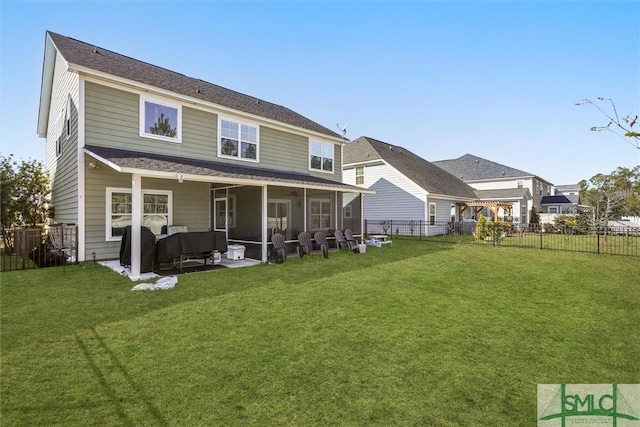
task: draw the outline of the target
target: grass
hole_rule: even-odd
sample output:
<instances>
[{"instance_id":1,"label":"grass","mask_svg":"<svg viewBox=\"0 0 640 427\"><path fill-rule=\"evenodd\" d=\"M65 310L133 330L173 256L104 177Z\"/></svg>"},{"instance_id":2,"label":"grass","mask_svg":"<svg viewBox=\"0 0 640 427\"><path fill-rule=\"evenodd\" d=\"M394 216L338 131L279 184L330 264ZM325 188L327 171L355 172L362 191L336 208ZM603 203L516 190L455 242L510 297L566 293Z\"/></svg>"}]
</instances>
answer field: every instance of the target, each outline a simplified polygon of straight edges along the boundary
<instances>
[{"instance_id":1,"label":"grass","mask_svg":"<svg viewBox=\"0 0 640 427\"><path fill-rule=\"evenodd\" d=\"M405 241L394 241L393 245L369 250L366 255L334 254L326 261L319 257L286 263L184 275L172 291L131 292L131 281L93 263L54 269L8 272L1 274L1 397L2 425L368 425L420 425L459 426L534 425L536 410L536 388L539 383L635 383L640 376L637 356L640 352L640 262L638 258Z\"/></svg>"}]
</instances>

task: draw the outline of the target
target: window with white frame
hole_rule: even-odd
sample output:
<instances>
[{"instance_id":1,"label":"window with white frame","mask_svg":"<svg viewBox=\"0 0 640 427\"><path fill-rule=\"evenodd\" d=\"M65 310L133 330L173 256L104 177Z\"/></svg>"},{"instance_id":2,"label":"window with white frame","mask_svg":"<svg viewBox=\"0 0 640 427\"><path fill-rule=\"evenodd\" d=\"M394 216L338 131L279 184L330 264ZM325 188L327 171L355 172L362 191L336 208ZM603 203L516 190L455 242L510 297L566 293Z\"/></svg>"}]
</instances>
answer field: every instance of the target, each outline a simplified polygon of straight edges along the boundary
<instances>
[{"instance_id":1,"label":"window with white frame","mask_svg":"<svg viewBox=\"0 0 640 427\"><path fill-rule=\"evenodd\" d=\"M162 100L140 96L140 136L162 140L176 142L181 142L181 105Z\"/></svg>"},{"instance_id":2,"label":"window with white frame","mask_svg":"<svg viewBox=\"0 0 640 427\"><path fill-rule=\"evenodd\" d=\"M359 166L355 168L355 181L356 185L364 185L365 181L365 175L364 177L365 172L365 168L363 166Z\"/></svg>"},{"instance_id":3,"label":"window with white frame","mask_svg":"<svg viewBox=\"0 0 640 427\"><path fill-rule=\"evenodd\" d=\"M257 162L259 159L259 155L258 151L259 147L259 129L257 125L220 118L219 123L219 134L218 155L221 157L230 157L238 159Z\"/></svg>"},{"instance_id":4,"label":"window with white frame","mask_svg":"<svg viewBox=\"0 0 640 427\"><path fill-rule=\"evenodd\" d=\"M54 138L56 142L56 157L60 157L63 152L63 140L67 138L64 137L65 130L64 132L64 126L66 119L65 119L64 111L58 115L54 124L54 128L53 130L54 134Z\"/></svg>"},{"instance_id":5,"label":"window with white frame","mask_svg":"<svg viewBox=\"0 0 640 427\"><path fill-rule=\"evenodd\" d=\"M132 196L131 189L117 188L107 188L106 195L106 240L119 240L123 234L124 230L126 226L132 225ZM172 225L172 192L163 190L142 190L142 208L143 214L142 225L149 228L155 234L161 234L163 226Z\"/></svg>"},{"instance_id":6,"label":"window with white frame","mask_svg":"<svg viewBox=\"0 0 640 427\"><path fill-rule=\"evenodd\" d=\"M330 200L324 199L310 199L309 229L316 230L326 229L330 228L331 220L331 205Z\"/></svg>"},{"instance_id":7,"label":"window with white frame","mask_svg":"<svg viewBox=\"0 0 640 427\"><path fill-rule=\"evenodd\" d=\"M352 218L352 207L349 205L348 205L344 207L344 217L345 219L349 219Z\"/></svg>"},{"instance_id":8,"label":"window with white frame","mask_svg":"<svg viewBox=\"0 0 640 427\"><path fill-rule=\"evenodd\" d=\"M72 105L72 100L70 94L67 99L66 110L66 119L65 123L66 133L66 139L70 138L71 134L71 127Z\"/></svg>"},{"instance_id":9,"label":"window with white frame","mask_svg":"<svg viewBox=\"0 0 640 427\"><path fill-rule=\"evenodd\" d=\"M309 145L310 158L309 159L309 167L312 170L333 173L334 155L334 144L310 140Z\"/></svg>"},{"instance_id":10,"label":"window with white frame","mask_svg":"<svg viewBox=\"0 0 640 427\"><path fill-rule=\"evenodd\" d=\"M436 221L436 203L429 203L429 225L435 225Z\"/></svg>"},{"instance_id":11,"label":"window with white frame","mask_svg":"<svg viewBox=\"0 0 640 427\"><path fill-rule=\"evenodd\" d=\"M558 207L556 206L552 206L548 208L548 213L553 214L558 214Z\"/></svg>"},{"instance_id":12,"label":"window with white frame","mask_svg":"<svg viewBox=\"0 0 640 427\"><path fill-rule=\"evenodd\" d=\"M517 180L517 188L523 188L523 180Z\"/></svg>"}]
</instances>

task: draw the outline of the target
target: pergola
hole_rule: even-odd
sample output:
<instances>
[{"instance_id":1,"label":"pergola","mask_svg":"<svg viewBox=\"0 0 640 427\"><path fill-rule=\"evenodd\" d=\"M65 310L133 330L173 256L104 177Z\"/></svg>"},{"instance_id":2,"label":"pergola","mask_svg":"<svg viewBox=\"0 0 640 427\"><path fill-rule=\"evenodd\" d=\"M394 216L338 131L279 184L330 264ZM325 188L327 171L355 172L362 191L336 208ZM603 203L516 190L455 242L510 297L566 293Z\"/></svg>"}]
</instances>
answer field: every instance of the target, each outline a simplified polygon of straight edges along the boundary
<instances>
[{"instance_id":1,"label":"pergola","mask_svg":"<svg viewBox=\"0 0 640 427\"><path fill-rule=\"evenodd\" d=\"M484 208L489 209L493 214L493 222L497 221L499 208L503 208L508 217L512 215L512 209L513 205L511 203L498 201L473 201L471 202L466 202L464 207L461 210L461 214L468 207L473 208L476 215Z\"/></svg>"}]
</instances>

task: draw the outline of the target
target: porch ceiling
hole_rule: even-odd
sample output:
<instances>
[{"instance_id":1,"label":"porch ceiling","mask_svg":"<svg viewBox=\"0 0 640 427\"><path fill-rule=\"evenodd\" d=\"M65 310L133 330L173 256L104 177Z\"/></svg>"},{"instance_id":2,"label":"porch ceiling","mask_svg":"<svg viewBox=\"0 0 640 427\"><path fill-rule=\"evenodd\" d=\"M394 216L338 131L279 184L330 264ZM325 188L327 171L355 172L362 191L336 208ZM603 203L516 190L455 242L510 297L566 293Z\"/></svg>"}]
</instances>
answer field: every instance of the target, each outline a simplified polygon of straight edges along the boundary
<instances>
[{"instance_id":1,"label":"porch ceiling","mask_svg":"<svg viewBox=\"0 0 640 427\"><path fill-rule=\"evenodd\" d=\"M340 183L308 174L304 174L203 160L103 147L87 145L84 149L85 153L115 170L122 173L135 173L143 176L170 179L178 179L179 174L184 180L251 185L277 185L302 188L309 188L355 193L375 194L375 191Z\"/></svg>"}]
</instances>

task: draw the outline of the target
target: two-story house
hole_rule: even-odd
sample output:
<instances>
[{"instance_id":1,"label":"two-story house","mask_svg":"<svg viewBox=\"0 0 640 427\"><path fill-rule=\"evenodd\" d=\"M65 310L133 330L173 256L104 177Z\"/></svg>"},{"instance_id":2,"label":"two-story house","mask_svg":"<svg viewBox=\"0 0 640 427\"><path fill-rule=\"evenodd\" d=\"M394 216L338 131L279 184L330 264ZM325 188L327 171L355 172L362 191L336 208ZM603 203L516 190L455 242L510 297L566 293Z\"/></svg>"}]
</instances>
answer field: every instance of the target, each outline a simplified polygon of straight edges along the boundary
<instances>
[{"instance_id":1,"label":"two-story house","mask_svg":"<svg viewBox=\"0 0 640 427\"><path fill-rule=\"evenodd\" d=\"M132 277L139 275L140 225L147 226L160 238L170 224L187 226L189 231L223 230L230 242L246 245L248 256L267 261L271 233L278 231L295 240L298 232L342 228L343 197L359 199L369 190L342 184L342 139L339 134L285 107L128 57L91 44L53 33L46 32L37 134L46 139L46 162L52 181L53 222L78 224L78 260L117 258L124 227L132 225ZM349 225L357 225L360 232L361 222L353 221Z\"/></svg>"},{"instance_id":2,"label":"two-story house","mask_svg":"<svg viewBox=\"0 0 640 427\"><path fill-rule=\"evenodd\" d=\"M475 189L480 200L494 199L512 205L512 218L524 224L528 222L530 210L534 207L540 213L543 197L551 195L553 184L536 175L469 154L465 154L459 158L446 160L434 161L434 164L459 178ZM492 216L493 212L487 211L485 215ZM505 214L501 209L499 215Z\"/></svg>"},{"instance_id":3,"label":"two-story house","mask_svg":"<svg viewBox=\"0 0 640 427\"><path fill-rule=\"evenodd\" d=\"M443 234L449 222L459 221L471 214L472 210L467 208L470 203L476 201L477 197L472 188L461 180L413 153L405 148L380 141L370 137L362 136L344 146L343 178L345 183L373 190L375 195L365 195L363 205L367 220L374 224L389 220L414 221L424 221L426 225L423 231L425 235ZM355 212L357 205L352 210L348 204L344 208Z\"/></svg>"}]
</instances>

